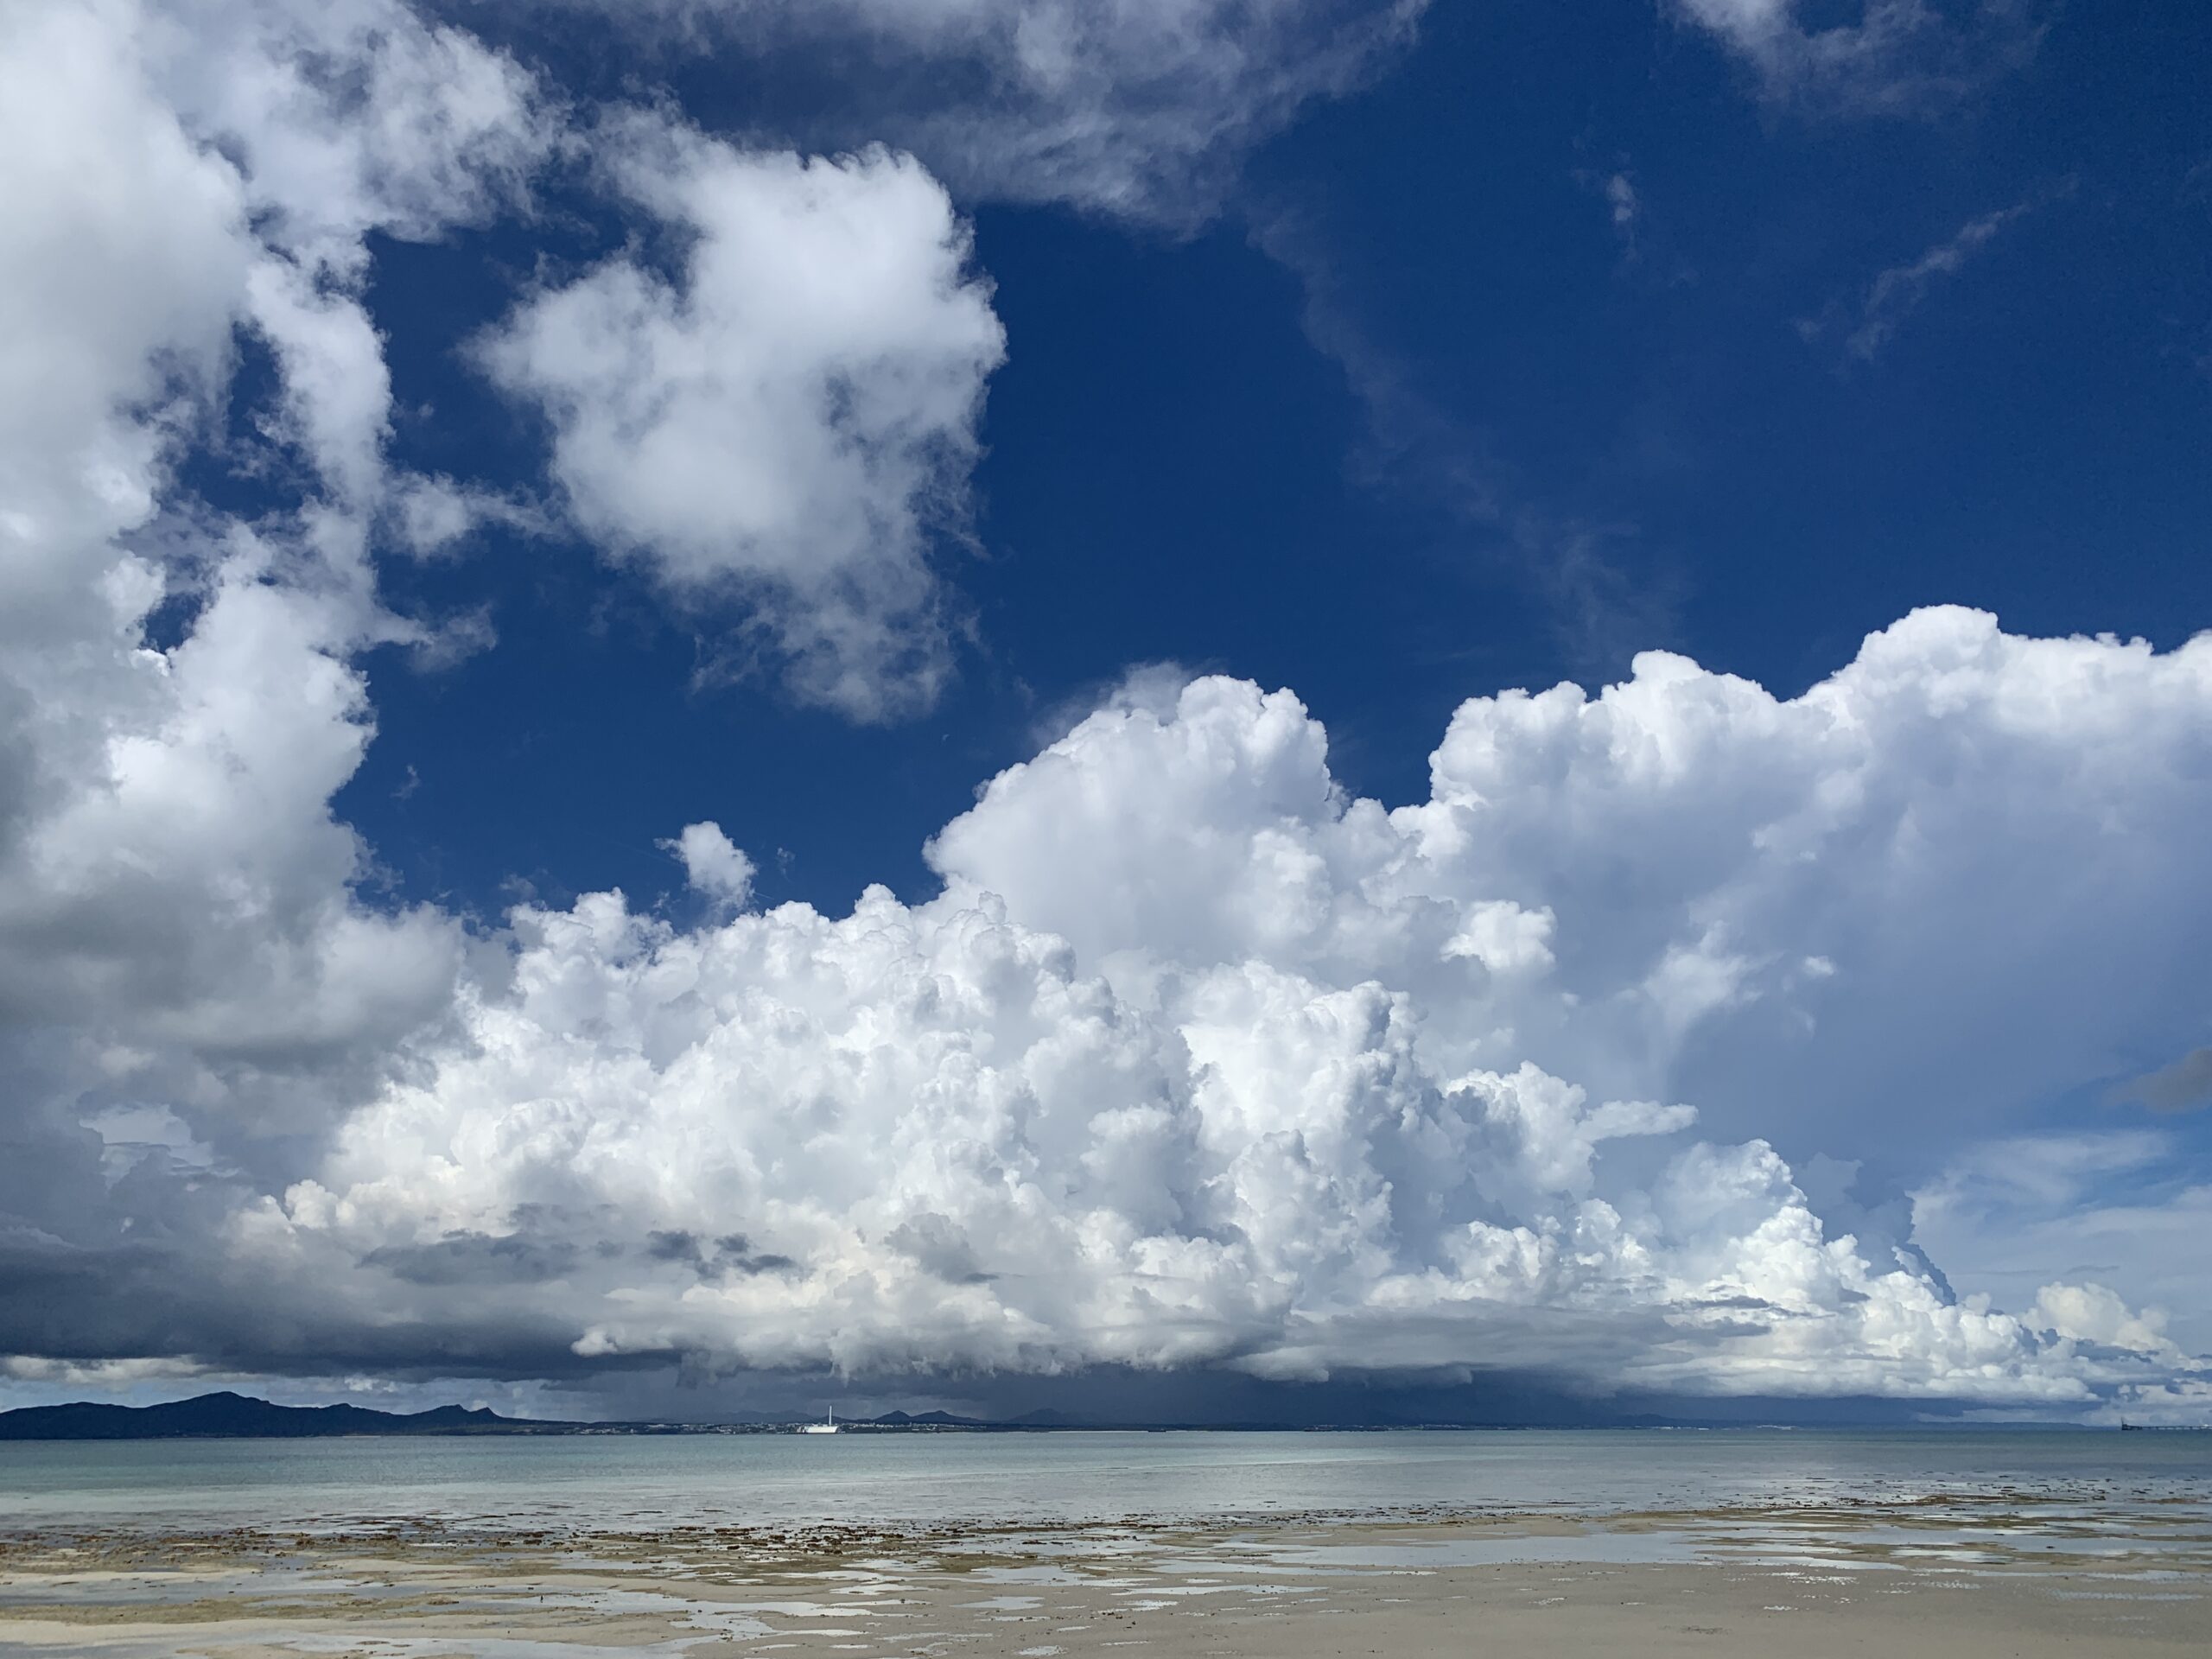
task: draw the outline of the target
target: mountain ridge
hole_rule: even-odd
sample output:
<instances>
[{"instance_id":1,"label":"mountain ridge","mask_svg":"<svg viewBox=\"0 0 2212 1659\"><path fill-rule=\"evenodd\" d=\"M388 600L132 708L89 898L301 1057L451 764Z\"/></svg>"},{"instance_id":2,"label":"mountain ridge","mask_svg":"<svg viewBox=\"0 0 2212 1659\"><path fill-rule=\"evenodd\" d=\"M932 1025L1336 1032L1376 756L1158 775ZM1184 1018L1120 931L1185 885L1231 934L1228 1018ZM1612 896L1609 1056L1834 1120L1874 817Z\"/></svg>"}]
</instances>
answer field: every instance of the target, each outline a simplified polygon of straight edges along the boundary
<instances>
[{"instance_id":1,"label":"mountain ridge","mask_svg":"<svg viewBox=\"0 0 2212 1659\"><path fill-rule=\"evenodd\" d=\"M86 1401L0 1411L0 1440L148 1440L194 1438L259 1439L330 1438L353 1435L449 1435L492 1433L542 1433L576 1427L501 1416L487 1408L448 1405L407 1414L343 1404L318 1407L289 1407L224 1390L140 1408Z\"/></svg>"},{"instance_id":2,"label":"mountain ridge","mask_svg":"<svg viewBox=\"0 0 2212 1659\"><path fill-rule=\"evenodd\" d=\"M56 1441L524 1435L639 1435L789 1433L798 1426L796 1420L735 1421L656 1420L583 1421L508 1417L486 1408L449 1404L412 1413L396 1413L346 1404L298 1408L226 1390L142 1407L85 1401L0 1410L0 1441ZM1654 1411L1465 1412L1434 1399L1405 1402L1397 1408L1294 1413L1256 1411L1200 1418L1042 1408L998 1419L967 1416L937 1409L917 1413L894 1409L872 1418L844 1417L838 1428L858 1433L971 1432L1007 1433L1129 1430L1409 1432L1434 1429L1609 1428L1617 1430L1822 1426L1793 1419L1785 1412L1726 1419ZM1902 1427L1900 1421L1869 1412L1863 1416L1837 1416L1827 1427Z\"/></svg>"}]
</instances>

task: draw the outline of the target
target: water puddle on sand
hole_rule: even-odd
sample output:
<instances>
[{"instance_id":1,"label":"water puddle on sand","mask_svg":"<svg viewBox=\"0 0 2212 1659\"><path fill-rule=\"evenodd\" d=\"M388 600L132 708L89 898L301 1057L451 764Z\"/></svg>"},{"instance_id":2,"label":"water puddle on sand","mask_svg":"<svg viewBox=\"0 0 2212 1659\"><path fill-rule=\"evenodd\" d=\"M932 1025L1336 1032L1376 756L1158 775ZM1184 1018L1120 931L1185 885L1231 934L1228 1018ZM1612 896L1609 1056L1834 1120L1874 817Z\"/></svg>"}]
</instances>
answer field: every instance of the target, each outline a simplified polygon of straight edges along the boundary
<instances>
[{"instance_id":1,"label":"water puddle on sand","mask_svg":"<svg viewBox=\"0 0 2212 1659\"><path fill-rule=\"evenodd\" d=\"M1382 1573L1431 1572L1444 1568L1540 1564L1648 1565L1688 1564L1704 1559L1698 1543L1686 1535L1656 1532L1620 1533L1595 1530L1567 1535L1476 1534L1402 1542L1286 1543L1256 1541L1241 1546L1255 1567L1280 1571Z\"/></svg>"},{"instance_id":2,"label":"water puddle on sand","mask_svg":"<svg viewBox=\"0 0 2212 1659\"><path fill-rule=\"evenodd\" d=\"M975 1569L969 1576L983 1583L1051 1586L1095 1583L1096 1580L1057 1565L1019 1566L993 1565Z\"/></svg>"},{"instance_id":3,"label":"water puddle on sand","mask_svg":"<svg viewBox=\"0 0 2212 1659\"><path fill-rule=\"evenodd\" d=\"M286 1637L272 1645L302 1655L329 1654L346 1656L346 1659L683 1659L691 1648L716 1638L709 1635L680 1637L650 1644L602 1645L563 1639L472 1636L365 1637L355 1635L321 1635L305 1633Z\"/></svg>"}]
</instances>

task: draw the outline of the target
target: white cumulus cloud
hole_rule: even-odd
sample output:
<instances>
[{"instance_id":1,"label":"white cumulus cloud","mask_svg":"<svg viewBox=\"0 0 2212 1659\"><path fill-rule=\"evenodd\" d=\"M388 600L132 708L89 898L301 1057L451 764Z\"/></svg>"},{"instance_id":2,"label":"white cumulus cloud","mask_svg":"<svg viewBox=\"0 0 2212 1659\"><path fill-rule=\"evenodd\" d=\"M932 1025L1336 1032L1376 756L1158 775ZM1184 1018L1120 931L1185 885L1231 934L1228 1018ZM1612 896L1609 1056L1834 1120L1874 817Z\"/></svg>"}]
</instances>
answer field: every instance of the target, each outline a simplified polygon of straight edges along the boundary
<instances>
[{"instance_id":1,"label":"white cumulus cloud","mask_svg":"<svg viewBox=\"0 0 2212 1659\"><path fill-rule=\"evenodd\" d=\"M734 845L715 823L703 822L688 825L671 845L682 861L690 887L721 902L741 907L750 896L756 868L750 857Z\"/></svg>"},{"instance_id":2,"label":"white cumulus cloud","mask_svg":"<svg viewBox=\"0 0 2212 1659\"><path fill-rule=\"evenodd\" d=\"M672 593L696 601L742 596L798 696L867 720L906 712L931 701L950 668L950 645L927 548L931 531L958 527L986 380L1006 349L986 283L971 270L969 236L941 188L910 158L879 150L837 160L741 152L720 143L639 123L613 142L619 185L684 233L690 248L673 283L627 255L532 298L480 345L481 359L503 387L543 408L554 430L553 472L579 524L616 553L642 561Z\"/></svg>"}]
</instances>

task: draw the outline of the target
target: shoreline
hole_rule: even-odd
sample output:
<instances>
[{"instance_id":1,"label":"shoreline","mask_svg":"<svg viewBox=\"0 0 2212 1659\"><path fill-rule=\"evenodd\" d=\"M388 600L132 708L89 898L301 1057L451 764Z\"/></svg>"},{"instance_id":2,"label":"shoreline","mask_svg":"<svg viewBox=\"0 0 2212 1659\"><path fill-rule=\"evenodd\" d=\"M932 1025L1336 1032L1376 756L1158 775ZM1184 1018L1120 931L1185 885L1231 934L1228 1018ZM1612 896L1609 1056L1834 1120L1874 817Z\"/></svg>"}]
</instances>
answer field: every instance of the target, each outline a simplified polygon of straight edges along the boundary
<instances>
[{"instance_id":1,"label":"shoreline","mask_svg":"<svg viewBox=\"0 0 2212 1659\"><path fill-rule=\"evenodd\" d=\"M2196 1503L2100 1507L1995 1492L1904 1502L1640 1511L1603 1519L1530 1511L1351 1519L1318 1516L990 1527L672 1526L613 1533L514 1521L495 1528L392 1519L340 1529L49 1528L0 1537L0 1652L250 1659L331 1652L532 1659L757 1653L1110 1659L1134 1647L1172 1659L1332 1659L1340 1653L1764 1653L1783 1641L1805 1659L1851 1653L2044 1656L2116 1648L2155 1659L2212 1646L2212 1521Z\"/></svg>"}]
</instances>

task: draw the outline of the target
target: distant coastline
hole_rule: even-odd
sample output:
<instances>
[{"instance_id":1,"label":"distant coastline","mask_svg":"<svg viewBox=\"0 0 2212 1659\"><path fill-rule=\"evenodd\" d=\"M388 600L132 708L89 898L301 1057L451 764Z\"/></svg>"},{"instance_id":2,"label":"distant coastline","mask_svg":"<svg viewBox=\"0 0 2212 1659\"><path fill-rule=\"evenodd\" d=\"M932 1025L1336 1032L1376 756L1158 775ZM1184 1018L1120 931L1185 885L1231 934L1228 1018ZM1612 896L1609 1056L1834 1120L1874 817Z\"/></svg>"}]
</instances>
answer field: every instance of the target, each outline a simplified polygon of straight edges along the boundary
<instances>
[{"instance_id":1,"label":"distant coastline","mask_svg":"<svg viewBox=\"0 0 2212 1659\"><path fill-rule=\"evenodd\" d=\"M22 1408L0 1412L0 1441L136 1441L195 1439L321 1439L371 1437L736 1435L797 1433L802 1421L569 1421L517 1418L454 1404L405 1414L348 1405L289 1407L223 1390L180 1401L137 1407L90 1402ZM966 1417L939 1411L840 1419L840 1432L862 1433L1217 1431L1376 1433L1433 1431L1567 1429L1736 1431L1812 1427L1783 1422L1715 1421L1654 1415L1541 1422L1439 1421L1304 1422L1264 1421L1170 1422L1080 1419L1047 1408L1002 1421ZM1868 1424L1856 1426L1893 1432L1916 1427L1930 1428L2104 1431L2079 1425ZM2201 1427L2127 1424L2126 1429L2171 1433L2206 1432Z\"/></svg>"},{"instance_id":2,"label":"distant coastline","mask_svg":"<svg viewBox=\"0 0 2212 1659\"><path fill-rule=\"evenodd\" d=\"M398 1437L783 1433L796 1432L798 1423L718 1424L586 1421L512 1418L485 1408L450 1405L405 1414L353 1406L289 1407L223 1390L176 1402L138 1407L85 1402L0 1411L0 1441L142 1440L185 1439L319 1439L355 1437ZM989 1424L935 1413L917 1416L895 1412L880 1418L842 1425L855 1431L1043 1427L1046 1424Z\"/></svg>"},{"instance_id":3,"label":"distant coastline","mask_svg":"<svg viewBox=\"0 0 2212 1659\"><path fill-rule=\"evenodd\" d=\"M346 1405L289 1407L224 1390L177 1402L138 1407L84 1402L0 1411L0 1441L150 1440L187 1439L317 1439L357 1437L462 1437L796 1433L803 1427L800 1421L714 1423L668 1421L590 1421L514 1418L484 1408L451 1405L408 1414ZM897 1410L872 1418L847 1418L838 1427L845 1433L1036 1433L1065 1431L1207 1429L1236 1430L1332 1429L1345 1432L1429 1428L1510 1428L1524 1425L1491 1423L1291 1424L1280 1422L1165 1424L1078 1420L1049 1409L1005 1421L975 1419L939 1411L914 1414ZM1576 1427L1624 1427L1594 1422Z\"/></svg>"}]
</instances>

